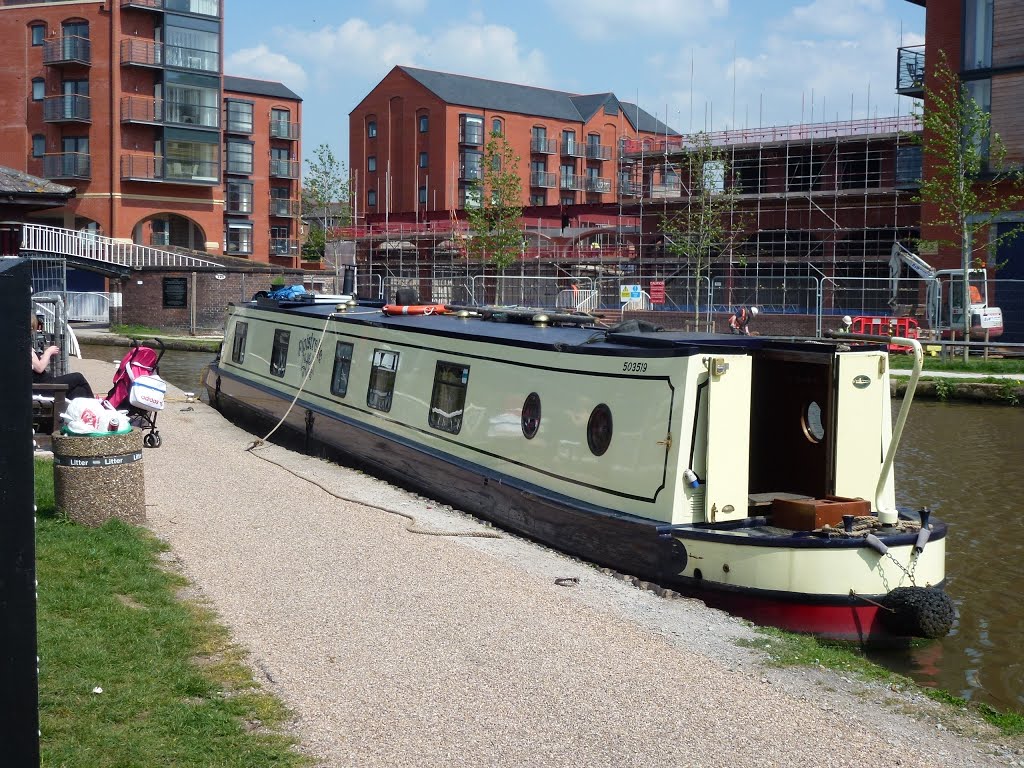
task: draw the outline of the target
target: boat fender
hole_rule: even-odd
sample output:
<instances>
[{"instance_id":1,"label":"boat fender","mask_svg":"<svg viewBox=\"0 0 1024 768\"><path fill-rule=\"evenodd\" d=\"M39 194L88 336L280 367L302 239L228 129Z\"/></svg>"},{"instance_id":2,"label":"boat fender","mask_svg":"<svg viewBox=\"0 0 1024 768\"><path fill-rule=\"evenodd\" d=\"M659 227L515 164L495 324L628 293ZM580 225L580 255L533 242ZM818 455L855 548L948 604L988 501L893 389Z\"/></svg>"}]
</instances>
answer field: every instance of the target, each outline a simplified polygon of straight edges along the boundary
<instances>
[{"instance_id":1,"label":"boat fender","mask_svg":"<svg viewBox=\"0 0 1024 768\"><path fill-rule=\"evenodd\" d=\"M422 315L443 314L446 310L446 305L442 304L434 305L386 305L382 308L382 312L387 315Z\"/></svg>"},{"instance_id":2,"label":"boat fender","mask_svg":"<svg viewBox=\"0 0 1024 768\"><path fill-rule=\"evenodd\" d=\"M930 537L931 530L931 526L926 527L922 527L919 532L914 547L914 551L917 555L922 553Z\"/></svg>"},{"instance_id":3,"label":"boat fender","mask_svg":"<svg viewBox=\"0 0 1024 768\"><path fill-rule=\"evenodd\" d=\"M949 633L956 618L956 609L951 598L940 589L933 587L898 587L883 597L881 603L888 610L880 611L885 626L893 634L900 637L916 637L935 639L943 637Z\"/></svg>"},{"instance_id":4,"label":"boat fender","mask_svg":"<svg viewBox=\"0 0 1024 768\"><path fill-rule=\"evenodd\" d=\"M693 470L688 468L683 471L684 480L691 489L695 489L699 488L700 482Z\"/></svg>"},{"instance_id":5,"label":"boat fender","mask_svg":"<svg viewBox=\"0 0 1024 768\"><path fill-rule=\"evenodd\" d=\"M870 533L868 533L865 538L866 543L875 550L882 556L886 555L888 551L887 545L874 535Z\"/></svg>"}]
</instances>

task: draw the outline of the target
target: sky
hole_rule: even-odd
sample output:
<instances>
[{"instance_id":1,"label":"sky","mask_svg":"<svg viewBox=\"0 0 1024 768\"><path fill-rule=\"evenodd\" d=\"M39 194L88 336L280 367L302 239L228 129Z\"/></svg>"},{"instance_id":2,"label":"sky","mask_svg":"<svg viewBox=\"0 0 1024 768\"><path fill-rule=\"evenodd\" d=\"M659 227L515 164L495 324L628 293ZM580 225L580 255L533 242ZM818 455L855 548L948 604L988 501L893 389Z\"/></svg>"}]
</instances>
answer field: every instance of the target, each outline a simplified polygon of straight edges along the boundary
<instances>
[{"instance_id":1,"label":"sky","mask_svg":"<svg viewBox=\"0 0 1024 768\"><path fill-rule=\"evenodd\" d=\"M439 0L290 0L225 0L225 74L281 81L303 98L303 154L308 159L319 144L326 144L348 165L348 113L398 64L585 94L612 92L622 100L636 103L680 132L908 115L912 101L894 94L897 47L924 42L924 9L902 0Z\"/></svg>"}]
</instances>

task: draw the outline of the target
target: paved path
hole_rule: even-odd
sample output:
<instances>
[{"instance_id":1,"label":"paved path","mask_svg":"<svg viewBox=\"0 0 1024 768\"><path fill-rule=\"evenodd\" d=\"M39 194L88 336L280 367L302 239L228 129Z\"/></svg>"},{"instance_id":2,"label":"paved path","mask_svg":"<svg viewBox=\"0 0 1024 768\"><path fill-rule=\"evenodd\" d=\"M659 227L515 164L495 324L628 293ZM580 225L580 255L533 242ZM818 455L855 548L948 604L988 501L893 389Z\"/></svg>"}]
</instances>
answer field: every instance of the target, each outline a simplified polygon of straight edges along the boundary
<instances>
[{"instance_id":1,"label":"paved path","mask_svg":"<svg viewBox=\"0 0 1024 768\"><path fill-rule=\"evenodd\" d=\"M258 679L293 708L300 746L324 768L390 766L533 766L607 768L675 766L973 766L1013 764L989 744L937 727L933 703L813 670L780 671L766 667L760 652L737 647L735 639L754 636L744 624L691 600L657 598L574 560L514 537L479 539L414 535L403 529L407 521L358 501L415 515L424 526L463 531L487 530L474 520L359 473L270 446L260 453L350 500L344 502L243 449L253 440L201 402L190 407L176 398L159 417L163 446L144 455L149 526L168 541L185 571L250 655ZM113 367L97 361L75 361L101 389ZM557 586L556 577L578 577L576 587ZM920 721L896 712L919 708Z\"/></svg>"}]
</instances>

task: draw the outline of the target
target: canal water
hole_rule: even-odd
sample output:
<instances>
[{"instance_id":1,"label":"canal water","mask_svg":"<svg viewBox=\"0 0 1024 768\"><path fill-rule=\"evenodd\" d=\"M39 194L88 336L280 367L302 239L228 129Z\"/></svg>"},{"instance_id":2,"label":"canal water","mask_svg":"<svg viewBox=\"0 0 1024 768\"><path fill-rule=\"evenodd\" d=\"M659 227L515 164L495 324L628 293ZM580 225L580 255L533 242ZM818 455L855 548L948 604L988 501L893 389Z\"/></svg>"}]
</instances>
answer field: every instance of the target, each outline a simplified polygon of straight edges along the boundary
<instances>
[{"instance_id":1,"label":"canal water","mask_svg":"<svg viewBox=\"0 0 1024 768\"><path fill-rule=\"evenodd\" d=\"M896 463L898 504L910 507L930 506L937 516L949 523L947 546L947 590L957 605L960 619L949 637L908 649L872 653L873 659L924 684L1003 709L1024 710L1024 606L1016 589L1024 589L1024 515L1017 512L1024 493L1024 409L995 405L955 404L916 400L908 420ZM161 376L180 388L200 394L199 372L215 357L212 353L166 351L160 367ZM116 361L128 350L117 347L83 345L85 357ZM899 402L894 400L894 417Z\"/></svg>"}]
</instances>

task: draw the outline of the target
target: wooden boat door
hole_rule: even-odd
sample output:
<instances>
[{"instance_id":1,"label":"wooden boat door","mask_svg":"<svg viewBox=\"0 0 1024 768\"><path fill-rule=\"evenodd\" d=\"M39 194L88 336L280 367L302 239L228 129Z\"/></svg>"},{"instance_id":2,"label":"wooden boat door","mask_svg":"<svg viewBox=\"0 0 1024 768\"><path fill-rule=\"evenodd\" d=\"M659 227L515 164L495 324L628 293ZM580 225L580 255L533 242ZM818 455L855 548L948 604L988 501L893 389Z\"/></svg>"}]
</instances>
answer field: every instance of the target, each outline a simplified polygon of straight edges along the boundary
<instances>
[{"instance_id":1,"label":"wooden boat door","mask_svg":"<svg viewBox=\"0 0 1024 768\"><path fill-rule=\"evenodd\" d=\"M873 352L846 352L837 354L835 390L835 469L833 493L839 496L874 500L876 486L885 451L891 438L891 405L887 371L887 354L883 351ZM895 503L891 472L885 493L891 504Z\"/></svg>"},{"instance_id":2,"label":"wooden boat door","mask_svg":"<svg viewBox=\"0 0 1024 768\"><path fill-rule=\"evenodd\" d=\"M750 439L751 388L752 361L748 356L708 357L706 364L708 371L708 397L706 425L706 465L704 469L704 519L710 523L745 518L748 512L748 458Z\"/></svg>"}]
</instances>

